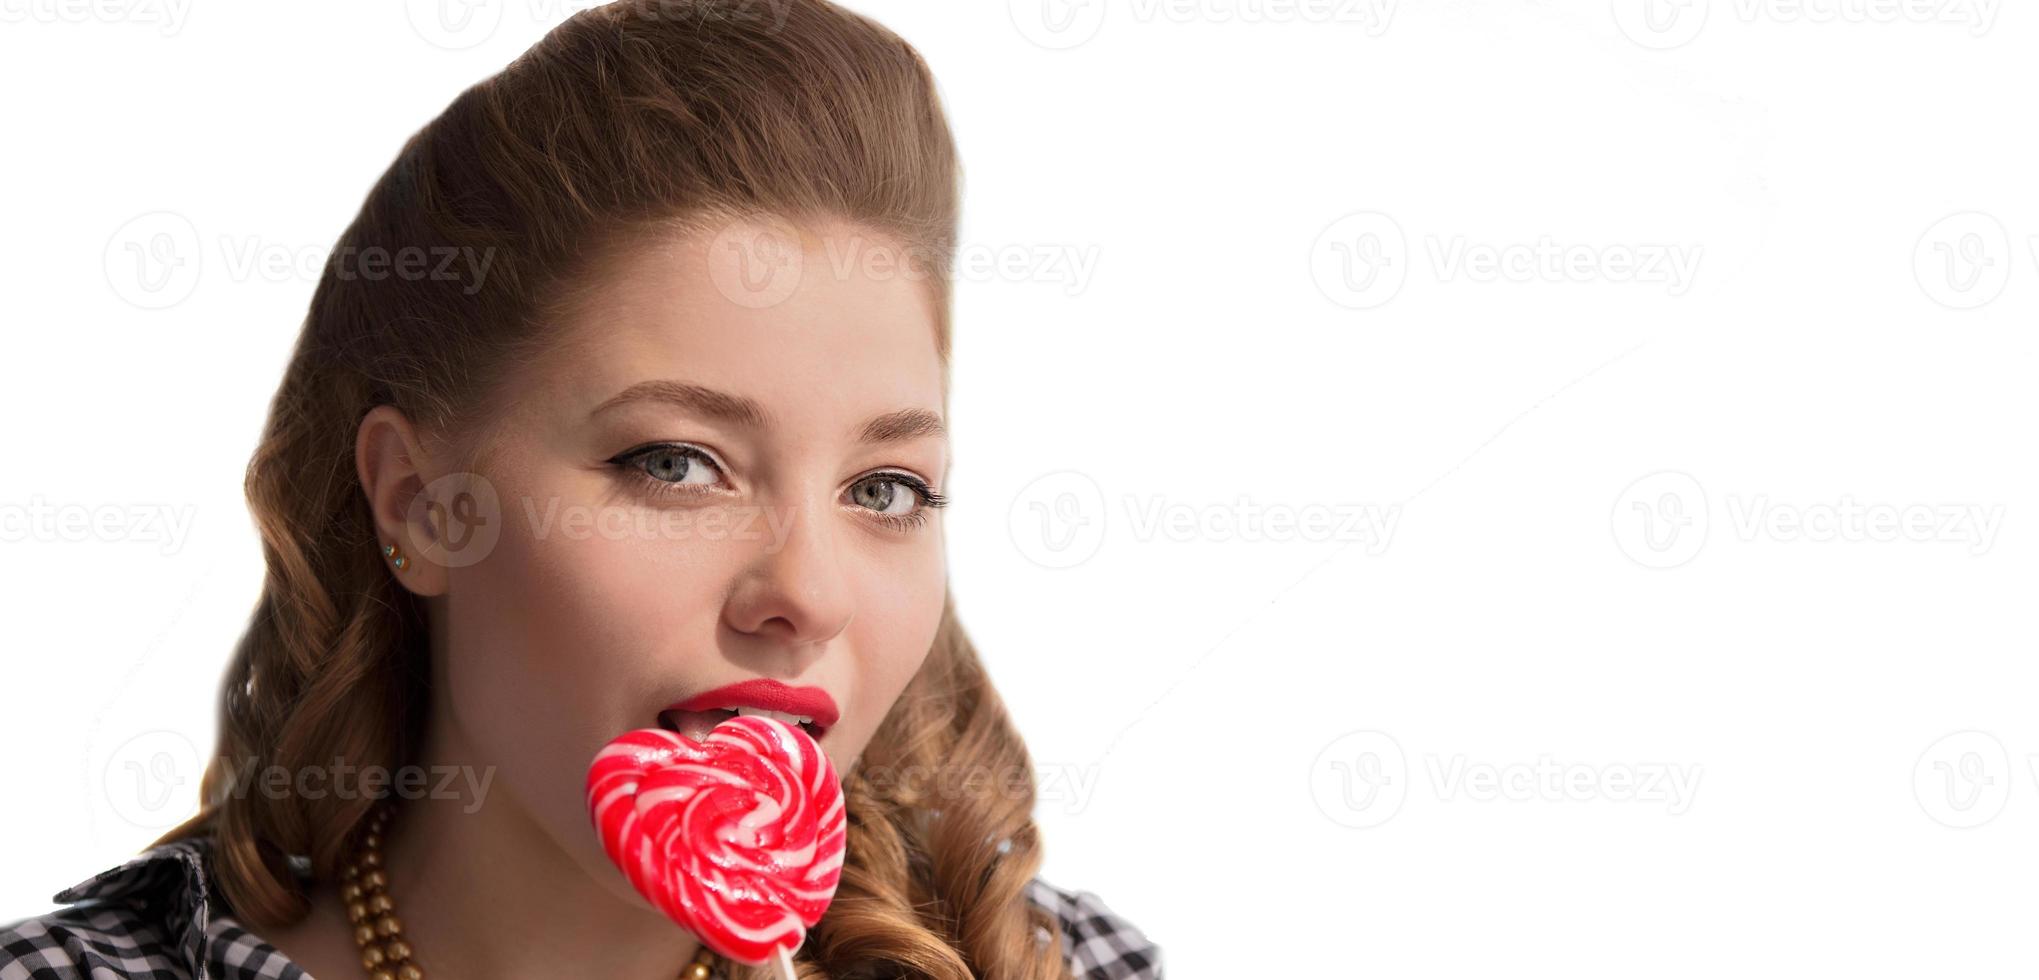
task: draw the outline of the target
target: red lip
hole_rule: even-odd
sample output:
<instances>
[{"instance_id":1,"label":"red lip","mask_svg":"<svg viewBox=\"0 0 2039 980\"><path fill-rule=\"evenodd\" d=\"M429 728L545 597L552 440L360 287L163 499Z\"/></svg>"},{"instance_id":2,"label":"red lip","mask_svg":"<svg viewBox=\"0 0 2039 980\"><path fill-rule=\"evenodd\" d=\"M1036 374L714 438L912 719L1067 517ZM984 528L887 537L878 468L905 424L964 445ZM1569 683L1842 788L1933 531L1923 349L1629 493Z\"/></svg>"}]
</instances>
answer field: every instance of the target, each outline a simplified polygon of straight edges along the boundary
<instances>
[{"instance_id":1,"label":"red lip","mask_svg":"<svg viewBox=\"0 0 2039 980\"><path fill-rule=\"evenodd\" d=\"M771 679L758 678L721 687L695 695L681 702L668 706L667 711L701 711L750 707L790 713L811 718L817 733L824 732L838 721L839 709L831 696L819 686L792 687Z\"/></svg>"}]
</instances>

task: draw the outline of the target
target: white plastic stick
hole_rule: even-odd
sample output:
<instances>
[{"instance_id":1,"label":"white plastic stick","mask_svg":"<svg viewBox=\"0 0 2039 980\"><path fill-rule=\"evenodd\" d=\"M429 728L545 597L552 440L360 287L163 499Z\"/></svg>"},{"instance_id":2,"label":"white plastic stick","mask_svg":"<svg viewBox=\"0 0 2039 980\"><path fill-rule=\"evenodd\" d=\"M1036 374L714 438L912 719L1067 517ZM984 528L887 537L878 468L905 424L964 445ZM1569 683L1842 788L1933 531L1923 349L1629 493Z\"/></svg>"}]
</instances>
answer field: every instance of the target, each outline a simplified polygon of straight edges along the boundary
<instances>
[{"instance_id":1,"label":"white plastic stick","mask_svg":"<svg viewBox=\"0 0 2039 980\"><path fill-rule=\"evenodd\" d=\"M797 980L790 952L785 946L776 946L775 951L775 961L779 966L781 977L785 980Z\"/></svg>"}]
</instances>

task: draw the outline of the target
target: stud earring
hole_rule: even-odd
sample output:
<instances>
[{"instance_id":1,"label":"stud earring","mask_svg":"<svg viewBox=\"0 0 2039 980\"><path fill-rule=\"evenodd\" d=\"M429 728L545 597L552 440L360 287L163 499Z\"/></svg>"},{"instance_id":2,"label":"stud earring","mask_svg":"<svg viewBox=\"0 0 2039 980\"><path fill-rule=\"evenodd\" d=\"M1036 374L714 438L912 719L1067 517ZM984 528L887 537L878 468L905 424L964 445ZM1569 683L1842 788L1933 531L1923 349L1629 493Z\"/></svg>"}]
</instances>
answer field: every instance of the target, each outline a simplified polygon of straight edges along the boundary
<instances>
[{"instance_id":1,"label":"stud earring","mask_svg":"<svg viewBox=\"0 0 2039 980\"><path fill-rule=\"evenodd\" d=\"M383 549L384 556L392 560L393 567L400 571L404 570L408 563L408 557L398 554L396 546L392 544L384 544Z\"/></svg>"}]
</instances>

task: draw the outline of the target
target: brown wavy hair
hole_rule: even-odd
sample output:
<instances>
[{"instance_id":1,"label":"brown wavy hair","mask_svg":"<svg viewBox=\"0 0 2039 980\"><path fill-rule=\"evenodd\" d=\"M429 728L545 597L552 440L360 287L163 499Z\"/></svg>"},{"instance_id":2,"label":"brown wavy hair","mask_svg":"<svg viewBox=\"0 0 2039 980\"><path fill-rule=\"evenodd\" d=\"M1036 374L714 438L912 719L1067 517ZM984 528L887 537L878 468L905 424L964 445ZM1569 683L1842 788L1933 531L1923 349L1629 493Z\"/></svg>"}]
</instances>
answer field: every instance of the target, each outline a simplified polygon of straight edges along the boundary
<instances>
[{"instance_id":1,"label":"brown wavy hair","mask_svg":"<svg viewBox=\"0 0 2039 980\"><path fill-rule=\"evenodd\" d=\"M478 461L490 419L506 399L498 379L557 340L548 328L593 264L651 230L720 215L845 219L905 244L928 263L945 374L961 171L930 71L915 49L882 26L822 0L625 0L577 13L499 73L468 89L404 145L332 252L245 477L268 568L263 593L223 680L218 749L203 779L201 812L156 842L211 837L216 885L238 917L257 930L300 921L310 906L290 859L302 854L315 881L332 880L375 801L233 792L241 767L410 766L425 730L430 651L423 604L390 578L353 463L357 425L372 407L388 403ZM948 600L929 655L846 780L848 851L836 898L797 955L802 977L1067 978L1059 928L1025 893L1041 862L1030 758ZM370 274L365 255L424 255L427 272L444 256L489 257L485 277Z\"/></svg>"}]
</instances>

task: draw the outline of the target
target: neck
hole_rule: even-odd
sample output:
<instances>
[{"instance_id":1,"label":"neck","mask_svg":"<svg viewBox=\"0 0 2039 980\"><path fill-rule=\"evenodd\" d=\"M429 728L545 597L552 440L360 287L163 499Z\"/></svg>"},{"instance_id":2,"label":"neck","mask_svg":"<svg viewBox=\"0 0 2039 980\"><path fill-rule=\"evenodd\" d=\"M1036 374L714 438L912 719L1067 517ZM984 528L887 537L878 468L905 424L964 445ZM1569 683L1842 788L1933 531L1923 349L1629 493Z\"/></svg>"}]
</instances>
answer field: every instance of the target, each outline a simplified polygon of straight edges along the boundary
<instances>
[{"instance_id":1,"label":"neck","mask_svg":"<svg viewBox=\"0 0 2039 980\"><path fill-rule=\"evenodd\" d=\"M419 962L429 976L444 978L489 977L498 980L545 980L581 976L641 980L670 980L683 975L699 947L697 939L655 910L627 902L594 878L506 793L488 794L477 809L469 799L402 799L396 807L384 845L390 893ZM428 767L474 765L470 756L434 739L420 763Z\"/></svg>"}]
</instances>

